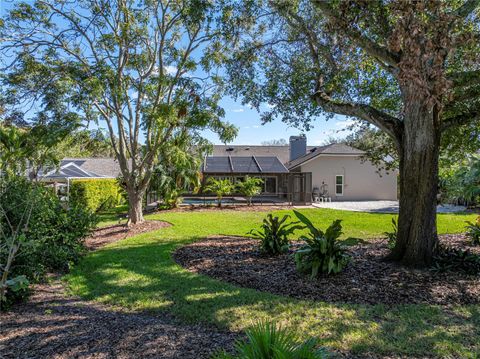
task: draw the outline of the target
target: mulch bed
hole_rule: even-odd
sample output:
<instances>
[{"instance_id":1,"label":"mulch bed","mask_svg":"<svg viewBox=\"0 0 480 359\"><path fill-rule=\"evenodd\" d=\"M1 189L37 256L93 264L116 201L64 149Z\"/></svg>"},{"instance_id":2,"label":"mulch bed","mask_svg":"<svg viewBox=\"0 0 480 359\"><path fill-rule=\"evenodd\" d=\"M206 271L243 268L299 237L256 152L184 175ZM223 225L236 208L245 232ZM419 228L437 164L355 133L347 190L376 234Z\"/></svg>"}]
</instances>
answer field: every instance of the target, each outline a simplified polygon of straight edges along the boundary
<instances>
[{"instance_id":1,"label":"mulch bed","mask_svg":"<svg viewBox=\"0 0 480 359\"><path fill-rule=\"evenodd\" d=\"M170 226L170 223L159 221L146 221L136 225L129 226L129 227L124 224L119 224L96 229L93 234L85 239L85 244L88 249L93 250L97 249L107 244L140 234L156 230Z\"/></svg>"},{"instance_id":2,"label":"mulch bed","mask_svg":"<svg viewBox=\"0 0 480 359\"><path fill-rule=\"evenodd\" d=\"M353 260L341 274L313 279L296 271L293 256L293 247L289 253L274 257L263 256L258 250L258 241L242 237L214 237L198 241L180 248L173 255L177 262L191 271L200 273L241 286L295 298L331 302L376 304L380 303L388 305L425 303L443 305L480 303L480 277L450 272L439 273L428 270L409 269L393 263L384 261L388 249L385 242L379 240L366 244L361 244L349 247ZM470 247L464 235L443 235L440 242L453 246L467 247L473 252L480 253L480 248ZM300 245L296 243L292 247Z\"/></svg>"},{"instance_id":3,"label":"mulch bed","mask_svg":"<svg viewBox=\"0 0 480 359\"><path fill-rule=\"evenodd\" d=\"M158 316L138 313L117 311L102 305L66 295L58 280L52 284L35 286L34 294L27 303L15 307L9 313L0 313L0 358L152 358L183 358L187 359L208 358L217 350L223 348L230 350L238 334L223 332L217 329L202 325L183 325L169 315L163 314Z\"/></svg>"}]
</instances>

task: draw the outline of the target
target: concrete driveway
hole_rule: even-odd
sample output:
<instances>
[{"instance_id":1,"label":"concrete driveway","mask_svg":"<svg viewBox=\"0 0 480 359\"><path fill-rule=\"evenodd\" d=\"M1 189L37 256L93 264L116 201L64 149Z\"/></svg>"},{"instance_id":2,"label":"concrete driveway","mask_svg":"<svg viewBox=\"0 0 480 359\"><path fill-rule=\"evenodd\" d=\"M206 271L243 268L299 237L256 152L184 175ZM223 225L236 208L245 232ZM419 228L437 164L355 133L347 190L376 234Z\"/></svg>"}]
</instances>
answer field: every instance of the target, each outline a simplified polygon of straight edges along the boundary
<instances>
[{"instance_id":1,"label":"concrete driveway","mask_svg":"<svg viewBox=\"0 0 480 359\"><path fill-rule=\"evenodd\" d=\"M329 202L317 203L311 204L315 207L320 208L327 208L351 211L371 212L380 213L397 213L398 211L399 205L398 201L382 201L355 201ZM437 213L450 213L461 212L467 208L463 206L447 205L441 205L437 206Z\"/></svg>"}]
</instances>

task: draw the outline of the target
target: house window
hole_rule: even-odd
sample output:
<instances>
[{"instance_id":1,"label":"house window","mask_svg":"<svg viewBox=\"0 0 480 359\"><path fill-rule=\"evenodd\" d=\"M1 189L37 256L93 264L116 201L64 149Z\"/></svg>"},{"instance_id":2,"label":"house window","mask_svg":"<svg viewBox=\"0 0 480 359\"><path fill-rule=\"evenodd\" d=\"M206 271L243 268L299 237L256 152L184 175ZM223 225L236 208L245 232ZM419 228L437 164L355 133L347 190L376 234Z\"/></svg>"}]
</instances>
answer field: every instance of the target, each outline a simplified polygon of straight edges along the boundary
<instances>
[{"instance_id":1,"label":"house window","mask_svg":"<svg viewBox=\"0 0 480 359\"><path fill-rule=\"evenodd\" d=\"M335 192L336 196L343 196L344 192L344 176L342 175L336 175L335 178Z\"/></svg>"},{"instance_id":2,"label":"house window","mask_svg":"<svg viewBox=\"0 0 480 359\"><path fill-rule=\"evenodd\" d=\"M263 178L264 184L264 193L276 193L277 191L277 178L275 177L265 177Z\"/></svg>"}]
</instances>

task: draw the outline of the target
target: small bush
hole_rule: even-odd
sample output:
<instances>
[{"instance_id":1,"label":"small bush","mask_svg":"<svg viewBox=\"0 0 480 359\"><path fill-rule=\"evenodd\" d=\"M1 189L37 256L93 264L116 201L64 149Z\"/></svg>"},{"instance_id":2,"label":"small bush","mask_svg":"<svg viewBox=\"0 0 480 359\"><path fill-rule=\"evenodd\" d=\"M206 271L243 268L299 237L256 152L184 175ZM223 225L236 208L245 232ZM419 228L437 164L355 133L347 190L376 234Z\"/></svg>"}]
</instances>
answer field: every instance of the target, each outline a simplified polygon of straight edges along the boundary
<instances>
[{"instance_id":1,"label":"small bush","mask_svg":"<svg viewBox=\"0 0 480 359\"><path fill-rule=\"evenodd\" d=\"M318 343L315 338L311 338L299 343L291 331L279 327L272 323L261 323L246 331L247 341L236 342L235 350L235 354L229 354L224 351L213 356L214 359L320 359L327 358L328 352L323 348L318 348Z\"/></svg>"},{"instance_id":2,"label":"small bush","mask_svg":"<svg viewBox=\"0 0 480 359\"><path fill-rule=\"evenodd\" d=\"M468 238L470 238L472 244L475 245L480 245L480 216L478 216L475 222L476 223L468 222L467 220L467 230L466 234Z\"/></svg>"},{"instance_id":3,"label":"small bush","mask_svg":"<svg viewBox=\"0 0 480 359\"><path fill-rule=\"evenodd\" d=\"M110 209L122 203L121 187L116 179L110 179L95 179L75 180L71 182L69 197L71 206L78 207L82 207L94 212L101 210Z\"/></svg>"},{"instance_id":4,"label":"small bush","mask_svg":"<svg viewBox=\"0 0 480 359\"><path fill-rule=\"evenodd\" d=\"M309 236L302 236L301 239L305 241L305 245L295 252L295 260L297 268L300 272L310 273L311 277L315 278L321 273L325 274L338 273L343 270L348 263L350 259L345 246L337 240L342 233L341 220L335 220L324 232L316 228L309 219L297 211L293 211L299 219L310 231Z\"/></svg>"},{"instance_id":5,"label":"small bush","mask_svg":"<svg viewBox=\"0 0 480 359\"><path fill-rule=\"evenodd\" d=\"M290 218L289 214L282 217L284 218L274 217L270 214L265 218L261 227L261 231L257 230L253 230L249 232L255 238L260 240L260 251L269 255L276 255L287 251L289 246L289 236L294 233L295 230L304 228L297 225L300 222L284 223Z\"/></svg>"},{"instance_id":6,"label":"small bush","mask_svg":"<svg viewBox=\"0 0 480 359\"><path fill-rule=\"evenodd\" d=\"M450 271L461 272L471 275L476 275L480 274L480 256L470 252L470 251L457 248L447 247L440 247L437 254L434 256L434 260L432 270L440 272Z\"/></svg>"},{"instance_id":7,"label":"small bush","mask_svg":"<svg viewBox=\"0 0 480 359\"><path fill-rule=\"evenodd\" d=\"M395 247L397 239L398 231L398 227L397 220L394 218L393 217L391 221L392 223L392 231L390 232L384 232L384 236L385 235L387 239L387 243L389 248L392 249Z\"/></svg>"},{"instance_id":8,"label":"small bush","mask_svg":"<svg viewBox=\"0 0 480 359\"><path fill-rule=\"evenodd\" d=\"M83 239L90 234L96 224L96 215L83 208L79 207L65 208L52 190L22 178L17 178L4 184L0 193L0 259L0 263L6 263L12 252L9 243L15 241L16 250L14 261L7 272L8 280L23 276L30 282L41 281L48 271L67 271L72 263L76 263L84 252L84 246ZM10 294L15 294L10 289Z\"/></svg>"}]
</instances>

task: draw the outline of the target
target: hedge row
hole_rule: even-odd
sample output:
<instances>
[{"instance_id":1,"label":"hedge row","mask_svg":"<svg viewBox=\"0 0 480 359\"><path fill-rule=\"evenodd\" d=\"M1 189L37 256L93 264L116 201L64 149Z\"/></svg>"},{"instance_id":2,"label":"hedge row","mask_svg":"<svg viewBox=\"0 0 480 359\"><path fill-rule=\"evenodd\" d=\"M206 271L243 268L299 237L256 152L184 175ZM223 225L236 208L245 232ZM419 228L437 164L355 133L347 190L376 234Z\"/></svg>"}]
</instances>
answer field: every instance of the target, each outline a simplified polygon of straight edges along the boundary
<instances>
[{"instance_id":1,"label":"hedge row","mask_svg":"<svg viewBox=\"0 0 480 359\"><path fill-rule=\"evenodd\" d=\"M107 209L112 208L119 204L123 201L122 195L122 191L116 179L87 179L85 180L74 180L70 185L70 200L73 205L77 205L95 212L101 209Z\"/></svg>"}]
</instances>

